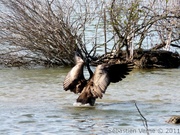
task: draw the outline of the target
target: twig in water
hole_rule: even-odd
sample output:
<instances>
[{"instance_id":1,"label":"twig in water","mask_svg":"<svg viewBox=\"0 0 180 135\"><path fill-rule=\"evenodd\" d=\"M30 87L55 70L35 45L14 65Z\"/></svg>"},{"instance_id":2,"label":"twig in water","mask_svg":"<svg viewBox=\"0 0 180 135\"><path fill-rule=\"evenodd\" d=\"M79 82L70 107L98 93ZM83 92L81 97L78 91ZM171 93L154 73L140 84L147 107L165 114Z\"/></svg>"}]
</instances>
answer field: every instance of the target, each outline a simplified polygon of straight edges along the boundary
<instances>
[{"instance_id":1,"label":"twig in water","mask_svg":"<svg viewBox=\"0 0 180 135\"><path fill-rule=\"evenodd\" d=\"M142 119L144 127L145 127L147 134L148 135L149 135L149 133L147 121L145 117L143 116L136 103L137 102L133 102L135 103L135 107L136 107Z\"/></svg>"}]
</instances>

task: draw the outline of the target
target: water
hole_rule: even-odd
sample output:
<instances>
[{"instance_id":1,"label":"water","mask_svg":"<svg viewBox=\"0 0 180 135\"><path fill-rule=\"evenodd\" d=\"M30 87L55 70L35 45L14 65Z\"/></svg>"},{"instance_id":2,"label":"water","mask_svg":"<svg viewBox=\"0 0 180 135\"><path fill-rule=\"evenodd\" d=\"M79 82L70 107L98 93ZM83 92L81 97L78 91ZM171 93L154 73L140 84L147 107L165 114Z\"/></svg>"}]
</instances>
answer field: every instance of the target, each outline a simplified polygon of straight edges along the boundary
<instances>
[{"instance_id":1,"label":"water","mask_svg":"<svg viewBox=\"0 0 180 135\"><path fill-rule=\"evenodd\" d=\"M58 68L54 69L34 69L30 70L22 69L4 69L0 70L0 126L0 135L55 135L60 134L64 135L77 134L128 134L146 134L142 119L135 106L135 101L139 109L148 122L148 127L153 135L156 134L169 132L168 135L173 134L180 134L180 129L179 125L168 124L166 121L173 115L180 115L180 87L179 83L180 79L180 69L165 69L143 70L135 70L121 82L110 85L102 99L97 100L95 107L78 107L72 106L78 96L70 92L63 91L62 84L65 76L69 69L67 68Z\"/></svg>"}]
</instances>

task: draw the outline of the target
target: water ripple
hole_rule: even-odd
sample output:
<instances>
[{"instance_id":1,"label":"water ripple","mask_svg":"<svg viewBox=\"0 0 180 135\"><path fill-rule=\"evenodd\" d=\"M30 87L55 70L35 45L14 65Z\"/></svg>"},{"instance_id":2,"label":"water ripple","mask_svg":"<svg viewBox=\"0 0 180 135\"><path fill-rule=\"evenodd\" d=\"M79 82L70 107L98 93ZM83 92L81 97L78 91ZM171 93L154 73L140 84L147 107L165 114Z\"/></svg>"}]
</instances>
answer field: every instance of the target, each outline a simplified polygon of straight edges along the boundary
<instances>
[{"instance_id":1,"label":"water ripple","mask_svg":"<svg viewBox=\"0 0 180 135\"><path fill-rule=\"evenodd\" d=\"M114 129L118 129L122 127L143 127L142 119L139 114L134 104L136 102L141 112L148 121L149 126L158 126L175 127L175 125L170 125L165 122L171 115L179 115L180 101L180 92L178 92L180 88L179 84L180 76L180 70L175 69L157 70L145 71L147 70L137 71L133 71L125 80L115 84L110 85L102 99L98 99L94 107L75 107L73 104L78 96L70 92L63 92L62 83L67 72L67 70L61 69L48 69L26 70L0 70L0 103L1 101L0 108L0 134L5 135L12 135L16 134L25 135L43 135L72 134L105 134Z\"/></svg>"}]
</instances>

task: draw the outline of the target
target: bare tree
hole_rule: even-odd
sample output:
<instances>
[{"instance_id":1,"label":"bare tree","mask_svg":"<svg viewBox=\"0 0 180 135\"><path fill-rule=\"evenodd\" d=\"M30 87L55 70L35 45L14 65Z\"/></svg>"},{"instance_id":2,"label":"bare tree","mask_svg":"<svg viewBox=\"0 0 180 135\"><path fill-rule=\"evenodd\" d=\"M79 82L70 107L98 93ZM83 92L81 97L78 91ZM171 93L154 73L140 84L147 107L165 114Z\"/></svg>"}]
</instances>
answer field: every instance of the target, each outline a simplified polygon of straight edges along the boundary
<instances>
[{"instance_id":1,"label":"bare tree","mask_svg":"<svg viewBox=\"0 0 180 135\"><path fill-rule=\"evenodd\" d=\"M170 50L170 46L179 47L180 39L179 35L180 31L180 10L178 4L179 6L180 2L176 0L170 0L165 2L161 0L155 2L155 5L159 5L158 7L154 7L154 8L150 10L152 10L155 16L162 16L162 13L165 17L163 19L159 19L159 20L155 22L154 27L153 27L159 38L159 40L162 42L158 45L153 47L153 49L158 49L163 47L166 50ZM163 13L161 12L159 11L163 11Z\"/></svg>"},{"instance_id":2,"label":"bare tree","mask_svg":"<svg viewBox=\"0 0 180 135\"><path fill-rule=\"evenodd\" d=\"M1 0L2 7L0 11L0 43L1 47L0 52L0 62L8 66L28 64L39 64L52 66L57 65L68 65L74 63L73 59L74 51L80 49L84 57L94 61L103 62L103 60L110 57L114 58L118 57L121 51L125 49L126 55L125 60L133 60L134 54L134 49L144 49L150 43L148 47L152 50L160 49L165 47L167 51L171 46L179 48L179 24L180 22L178 0L154 0L150 1L140 0L130 0L126 1L122 0L110 0L106 1L90 0L69 0L65 1L61 0L25 0L27 1L19 0ZM102 49L103 47L105 52L101 52L102 56L98 58L98 49Z\"/></svg>"},{"instance_id":3,"label":"bare tree","mask_svg":"<svg viewBox=\"0 0 180 135\"><path fill-rule=\"evenodd\" d=\"M68 65L74 63L73 59L74 51L80 48L84 53L88 54L87 48L85 45L85 30L88 24L88 23L92 22L96 15L95 13L100 3L93 1L83 0L85 1L77 1L73 0L69 1L51 0L43 0L45 1L37 0L1 0L1 3L4 7L1 11L0 20L0 27L1 31L0 36L0 44L5 48L9 48L8 50L1 52L1 63L11 66L15 65L15 61L22 65L26 61L30 61L26 63L34 63L46 65Z\"/></svg>"},{"instance_id":4,"label":"bare tree","mask_svg":"<svg viewBox=\"0 0 180 135\"><path fill-rule=\"evenodd\" d=\"M154 43L153 47L151 48L156 49L154 48L158 49L164 47L169 48L168 46L174 42L178 43L180 42L179 37L179 15L180 9L179 11L178 1L173 1L172 3L172 0L166 1L161 1L155 0L151 1L133 0L128 1L118 0L112 0L111 5L109 9L110 19L110 23L115 33L116 41L114 45L113 49L116 48L116 53L119 53L120 49L121 51L125 46L127 54L127 59L132 59L133 57L133 48L139 48L139 49L143 48L144 43L145 39L151 38L151 35L156 35L156 40L158 37L159 41L153 42L151 41L152 45ZM163 46L158 47L156 47L160 45L163 44ZM164 7L165 8L160 8L160 7ZM175 46L178 47L180 46Z\"/></svg>"}]
</instances>

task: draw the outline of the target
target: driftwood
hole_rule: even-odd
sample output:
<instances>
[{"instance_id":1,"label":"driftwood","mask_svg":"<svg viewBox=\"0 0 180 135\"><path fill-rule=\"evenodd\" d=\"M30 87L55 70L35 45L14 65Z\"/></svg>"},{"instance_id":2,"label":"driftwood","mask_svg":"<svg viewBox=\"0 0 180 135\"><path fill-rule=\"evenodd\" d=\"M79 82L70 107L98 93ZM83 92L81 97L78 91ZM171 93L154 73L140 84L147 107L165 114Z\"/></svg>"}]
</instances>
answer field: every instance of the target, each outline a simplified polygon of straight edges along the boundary
<instances>
[{"instance_id":1,"label":"driftwood","mask_svg":"<svg viewBox=\"0 0 180 135\"><path fill-rule=\"evenodd\" d=\"M166 122L173 124L180 124L180 116L173 116Z\"/></svg>"},{"instance_id":2,"label":"driftwood","mask_svg":"<svg viewBox=\"0 0 180 135\"><path fill-rule=\"evenodd\" d=\"M163 50L147 50L137 49L139 50L134 50L133 55L134 53L133 60L134 66L137 68L178 68L180 65L180 55L177 53L172 52ZM122 63L127 61L126 58L126 53L125 51L121 51L118 55L113 55L113 53L101 56L102 57L99 57L97 61L92 62L92 65L96 65L102 63Z\"/></svg>"},{"instance_id":3,"label":"driftwood","mask_svg":"<svg viewBox=\"0 0 180 135\"><path fill-rule=\"evenodd\" d=\"M180 55L177 53L169 52L171 51L159 50L154 51L148 50L136 50L134 53L134 60L133 60L135 64L138 68L178 68L180 65Z\"/></svg>"}]
</instances>

